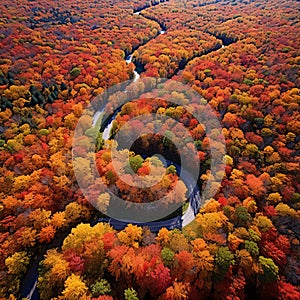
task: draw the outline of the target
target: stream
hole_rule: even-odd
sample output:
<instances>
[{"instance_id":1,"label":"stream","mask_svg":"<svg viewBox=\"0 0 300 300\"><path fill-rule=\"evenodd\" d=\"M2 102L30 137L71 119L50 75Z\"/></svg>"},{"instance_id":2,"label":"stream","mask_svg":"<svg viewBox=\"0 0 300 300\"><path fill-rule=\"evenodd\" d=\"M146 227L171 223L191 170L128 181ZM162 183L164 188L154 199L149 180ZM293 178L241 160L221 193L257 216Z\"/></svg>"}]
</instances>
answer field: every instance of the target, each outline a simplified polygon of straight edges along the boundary
<instances>
[{"instance_id":1,"label":"stream","mask_svg":"<svg viewBox=\"0 0 300 300\"><path fill-rule=\"evenodd\" d=\"M111 117L108 124L107 125L104 130L102 136L104 140L108 140L110 137L110 133L112 128L114 117ZM104 108L103 110L99 111L94 115L93 122L93 126L95 126L96 122L100 116L104 112ZM134 74L133 78L133 82L137 82L138 81L140 77L140 73L135 69L133 72ZM127 64L128 64L132 63L133 55L134 50L132 53L128 54L126 58L125 59ZM159 33L159 35L165 34L166 31L164 30L160 30ZM137 14L139 14L139 12L134 13ZM138 49L137 47L136 51ZM126 93L126 90L125 91Z\"/></svg>"},{"instance_id":2,"label":"stream","mask_svg":"<svg viewBox=\"0 0 300 300\"><path fill-rule=\"evenodd\" d=\"M182 228L191 222L195 217L199 209L201 201L199 190L192 188L195 186L188 173L181 169L181 178L185 183L190 193L189 200L189 206L183 214L167 220L145 223L139 224L141 225L148 226L152 231L157 232L160 228L165 227L169 229ZM20 290L20 296L18 299L38 300L40 299L37 287L39 262L44 258L44 255L48 249L61 246L65 237L63 236L57 238L50 243L43 252L36 257L22 282ZM108 218L100 218L96 222L109 222L115 229L123 229L129 223L125 220L121 221ZM103 135L102 136L105 141L110 139L113 122L117 112L116 112L109 117L109 121L103 131ZM94 114L93 125L94 126L99 117L104 113L104 108ZM127 64L132 63L133 56L133 52L127 55L125 59ZM140 77L140 73L135 69L134 71L133 82L137 82ZM219 38L222 42L222 46L209 52L217 51L222 48L224 48L224 44L223 39ZM145 7L133 13L136 15L140 15L141 11L148 7ZM165 34L167 30L160 30L157 36ZM91 222L91 225L95 225L95 222ZM189 60L189 61L195 58L195 57Z\"/></svg>"},{"instance_id":3,"label":"stream","mask_svg":"<svg viewBox=\"0 0 300 300\"><path fill-rule=\"evenodd\" d=\"M44 257L44 255L48 249L54 248L62 245L63 239L66 237L61 237L56 239L48 245L44 252L35 258L30 268L26 274L21 284L20 291L20 296L18 299L38 300L40 299L37 286L38 278L38 273L39 263ZM110 120L103 132L103 139L107 140L110 138L110 134L113 122L115 115L110 117ZM181 226L181 219L179 220L173 220L171 227L178 228L178 226ZM99 117L105 110L101 110L96 113L93 120L93 127L96 121ZM139 81L140 74L134 69L134 73L133 82ZM129 54L125 59L127 64L131 63L133 56L133 52ZM144 8L139 11L134 12L135 15L139 15ZM165 34L165 30L161 30L158 34ZM113 225L114 221L110 220L108 221ZM168 226L167 222L165 220L165 225ZM192 216L192 211L188 214ZM116 225L117 228L120 224ZM97 221L100 222L100 220Z\"/></svg>"},{"instance_id":4,"label":"stream","mask_svg":"<svg viewBox=\"0 0 300 300\"><path fill-rule=\"evenodd\" d=\"M187 210L180 216L174 217L170 219L166 220L159 221L146 223L136 223L134 224L147 226L154 232L158 231L161 227L165 227L169 229L181 228L187 225L194 219L196 215L199 210L201 201L200 195L198 189L192 190L191 189L193 185L190 176L187 172L183 172L181 178L185 183L188 189L189 193L189 204ZM109 116L109 119L105 127L102 132L102 138L106 141L111 138L111 131L113 124L113 122L117 114L121 110L121 106L119 109ZM120 230L126 227L127 223L132 223L132 220L117 220L110 218L100 218L97 222L108 222L116 229ZM104 108L101 110L96 112L93 119L93 126L95 126L96 122L101 115L104 115ZM136 49L127 55L125 59L127 64L132 63L134 51L140 47L137 47ZM224 41L220 38L218 39L222 41L222 43L220 46L207 52L206 54L225 48ZM139 73L135 67L134 73L133 82L137 82L139 80L141 72ZM166 33L166 30L160 30L158 36ZM136 15L140 15L141 10L134 13ZM196 56L186 62L185 65L190 61L196 57ZM178 68L177 72L173 76L179 71L184 68Z\"/></svg>"}]
</instances>

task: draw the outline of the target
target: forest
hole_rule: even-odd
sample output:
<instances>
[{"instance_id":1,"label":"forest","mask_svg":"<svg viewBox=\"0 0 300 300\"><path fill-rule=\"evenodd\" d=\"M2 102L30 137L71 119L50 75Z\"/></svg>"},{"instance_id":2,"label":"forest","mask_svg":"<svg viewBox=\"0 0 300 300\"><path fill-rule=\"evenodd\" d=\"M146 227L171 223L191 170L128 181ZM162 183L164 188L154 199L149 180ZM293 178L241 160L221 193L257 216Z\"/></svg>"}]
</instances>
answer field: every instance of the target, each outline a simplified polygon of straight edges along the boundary
<instances>
[{"instance_id":1,"label":"forest","mask_svg":"<svg viewBox=\"0 0 300 300\"><path fill-rule=\"evenodd\" d=\"M226 300L267 299L293 300L300 299L300 129L300 6L298 0L113 0L89 1L3 0L0 11L0 299L83 300L143 300L222 299ZM123 204L117 211L131 211L140 206L154 207L158 199L165 199L158 207L156 225L140 222L113 223L113 216L116 200L112 194L117 195ZM192 221L185 225L179 224L192 208L191 193L197 191L201 198ZM194 188L182 176L183 170L196 175ZM134 137L135 141L127 150L121 146ZM165 207L174 207L172 213L162 216ZM97 119L93 114L103 108L103 115ZM155 157L156 152L165 158L165 162ZM103 127L110 129L108 138ZM120 136L116 147L114 140Z\"/></svg>"}]
</instances>

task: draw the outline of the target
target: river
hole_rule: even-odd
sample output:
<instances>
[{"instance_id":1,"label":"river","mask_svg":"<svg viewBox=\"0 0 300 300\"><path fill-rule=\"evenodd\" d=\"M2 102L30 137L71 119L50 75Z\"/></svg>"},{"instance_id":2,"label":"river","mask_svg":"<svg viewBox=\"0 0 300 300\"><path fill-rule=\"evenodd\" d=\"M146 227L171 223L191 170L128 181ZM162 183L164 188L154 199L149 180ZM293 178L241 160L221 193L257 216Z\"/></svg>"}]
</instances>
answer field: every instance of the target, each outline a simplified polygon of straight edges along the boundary
<instances>
[{"instance_id":1,"label":"river","mask_svg":"<svg viewBox=\"0 0 300 300\"><path fill-rule=\"evenodd\" d=\"M95 224L98 222L107 222L111 224L115 229L120 230L124 229L128 223L130 223L141 226L146 226L153 232L157 232L163 227L164 227L170 230L177 228L177 229L181 229L193 221L195 217L199 210L201 203L200 193L198 188L197 183L190 173L177 164L171 161L164 159L165 166L175 165L177 171L180 175L181 180L186 184L189 202L188 208L183 212L174 217L169 218L171 219L142 223L136 222L132 220L118 220L107 217L108 218L100 218ZM141 155L146 159L147 155Z\"/></svg>"},{"instance_id":2,"label":"river","mask_svg":"<svg viewBox=\"0 0 300 300\"><path fill-rule=\"evenodd\" d=\"M152 231L157 232L160 228L165 227L169 229L181 228L189 224L194 218L200 206L201 201L198 189L194 190L190 190L194 187L189 175L182 170L182 174L181 179L185 182L190 194L189 201L189 205L186 211L180 216L172 218L168 220L140 224L140 225L149 226ZM48 249L61 246L64 236L56 239L46 248L44 252L35 259L27 273L21 285L20 292L20 300L25 298L29 300L40 300L37 287L39 262L43 259L44 255ZM115 114L111 117L107 125L103 131L103 139L108 140L111 135L111 130ZM128 223L108 218L101 220L108 222L117 229L123 229ZM93 122L93 126L94 126L99 117L104 113L104 109L99 111L94 115ZM127 64L132 63L133 55L134 50L132 53L128 54L125 59ZM137 82L140 77L140 73L136 70L134 70L133 82ZM222 39L222 46L216 49L209 52L217 51L221 48L224 48L224 44ZM165 34L167 30L160 30L159 35ZM133 13L139 15L144 8ZM101 222L100 218L97 222Z\"/></svg>"},{"instance_id":3,"label":"river","mask_svg":"<svg viewBox=\"0 0 300 300\"><path fill-rule=\"evenodd\" d=\"M55 247L61 246L63 239L61 238L52 242L45 250L45 251L36 258L35 259L30 268L26 274L22 282L20 289L20 300L25 298L29 300L40 300L39 295L37 287L38 277L38 272L39 262L43 259L44 255L48 249ZM112 129L113 116L110 120L103 132L103 139L108 140L110 137L111 127ZM134 69L134 75L133 82L139 81L140 74ZM126 64L132 63L133 53L130 53L126 58ZM103 110L96 113L94 117L93 126L96 121L104 111ZM181 224L181 220L177 221L173 220L172 222L170 220L169 224L171 223L177 228ZM142 9L134 13L135 15L139 15ZM165 30L160 30L159 34L165 34ZM158 228L158 224L156 224L156 228L152 227L156 232ZM168 221L165 221L165 225L168 226ZM113 223L113 221L110 222Z\"/></svg>"}]
</instances>

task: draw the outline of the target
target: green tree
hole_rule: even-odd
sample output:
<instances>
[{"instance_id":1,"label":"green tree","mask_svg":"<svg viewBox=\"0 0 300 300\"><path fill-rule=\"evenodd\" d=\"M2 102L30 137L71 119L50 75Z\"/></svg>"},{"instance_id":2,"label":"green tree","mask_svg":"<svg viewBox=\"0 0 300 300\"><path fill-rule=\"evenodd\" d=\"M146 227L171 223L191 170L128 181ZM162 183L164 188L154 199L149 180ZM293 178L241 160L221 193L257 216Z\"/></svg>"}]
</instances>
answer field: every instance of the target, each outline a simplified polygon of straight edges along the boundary
<instances>
[{"instance_id":1,"label":"green tree","mask_svg":"<svg viewBox=\"0 0 300 300\"><path fill-rule=\"evenodd\" d=\"M74 67L70 72L71 77L74 79L79 76L80 72L81 74L81 69L77 67Z\"/></svg>"},{"instance_id":2,"label":"green tree","mask_svg":"<svg viewBox=\"0 0 300 300\"><path fill-rule=\"evenodd\" d=\"M129 288L124 291L125 300L139 300L137 293L133 288Z\"/></svg>"},{"instance_id":3,"label":"green tree","mask_svg":"<svg viewBox=\"0 0 300 300\"><path fill-rule=\"evenodd\" d=\"M259 277L260 280L267 283L275 281L278 279L278 273L279 269L275 264L271 258L266 258L262 256L259 256L259 263L261 267L263 272Z\"/></svg>"},{"instance_id":4,"label":"green tree","mask_svg":"<svg viewBox=\"0 0 300 300\"><path fill-rule=\"evenodd\" d=\"M235 215L234 213L235 219L235 224L238 226L246 226L248 221L252 220L251 219L251 215L248 212L246 207L242 206L240 206L235 209Z\"/></svg>"},{"instance_id":5,"label":"green tree","mask_svg":"<svg viewBox=\"0 0 300 300\"><path fill-rule=\"evenodd\" d=\"M261 232L265 232L272 228L273 226L273 225L272 221L265 216L259 215L259 216L255 218L255 222L257 226Z\"/></svg>"},{"instance_id":6,"label":"green tree","mask_svg":"<svg viewBox=\"0 0 300 300\"><path fill-rule=\"evenodd\" d=\"M254 241L255 242L259 242L261 239L260 233L257 232L252 229L249 229L248 233L249 233L250 240Z\"/></svg>"},{"instance_id":7,"label":"green tree","mask_svg":"<svg viewBox=\"0 0 300 300\"><path fill-rule=\"evenodd\" d=\"M222 279L225 275L229 269L230 265L234 265L235 263L234 256L228 247L220 247L217 252L215 257L215 261L217 269L216 268L217 274L221 277L218 279Z\"/></svg>"},{"instance_id":8,"label":"green tree","mask_svg":"<svg viewBox=\"0 0 300 300\"><path fill-rule=\"evenodd\" d=\"M168 247L164 247L161 252L161 256L164 264L166 266L171 267L174 261L174 257L175 253L169 248Z\"/></svg>"},{"instance_id":9,"label":"green tree","mask_svg":"<svg viewBox=\"0 0 300 300\"><path fill-rule=\"evenodd\" d=\"M166 173L167 174L171 174L169 173L173 174L176 174L176 167L172 165L171 165L167 168Z\"/></svg>"},{"instance_id":10,"label":"green tree","mask_svg":"<svg viewBox=\"0 0 300 300\"><path fill-rule=\"evenodd\" d=\"M97 282L91 286L91 290L94 297L98 297L102 295L109 294L111 291L111 287L108 281L104 279L101 279L101 280Z\"/></svg>"},{"instance_id":11,"label":"green tree","mask_svg":"<svg viewBox=\"0 0 300 300\"><path fill-rule=\"evenodd\" d=\"M259 248L257 244L258 243L254 243L256 242L246 240L245 243L245 248L251 255L252 256L258 256L259 254Z\"/></svg>"},{"instance_id":12,"label":"green tree","mask_svg":"<svg viewBox=\"0 0 300 300\"><path fill-rule=\"evenodd\" d=\"M142 157L140 155L136 155L134 156L130 156L129 159L129 163L132 170L136 173L137 171L142 165L144 161Z\"/></svg>"}]
</instances>

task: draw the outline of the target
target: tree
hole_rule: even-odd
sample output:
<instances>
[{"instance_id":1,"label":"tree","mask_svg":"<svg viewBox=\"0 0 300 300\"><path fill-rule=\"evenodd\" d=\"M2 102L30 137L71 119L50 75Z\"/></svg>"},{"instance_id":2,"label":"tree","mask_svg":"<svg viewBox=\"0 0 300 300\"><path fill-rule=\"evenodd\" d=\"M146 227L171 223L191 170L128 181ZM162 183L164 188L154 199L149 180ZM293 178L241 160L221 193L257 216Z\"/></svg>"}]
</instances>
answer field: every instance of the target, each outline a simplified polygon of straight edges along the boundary
<instances>
[{"instance_id":1,"label":"tree","mask_svg":"<svg viewBox=\"0 0 300 300\"><path fill-rule=\"evenodd\" d=\"M236 251L239 247L240 244L243 243L244 240L240 238L233 234L229 234L228 238L227 239L229 244L228 245L229 249L232 251Z\"/></svg>"},{"instance_id":2,"label":"tree","mask_svg":"<svg viewBox=\"0 0 300 300\"><path fill-rule=\"evenodd\" d=\"M170 274L170 269L164 266L163 263L158 262L153 265L153 262L149 261L151 262L145 265L147 266L148 264L148 269L146 266L146 276L142 282L142 287L144 286L148 291L150 295L154 298L163 293L170 284L171 284L172 280Z\"/></svg>"},{"instance_id":3,"label":"tree","mask_svg":"<svg viewBox=\"0 0 300 300\"><path fill-rule=\"evenodd\" d=\"M66 222L65 216L65 212L57 212L53 214L51 220L51 225L55 228L60 228L64 226Z\"/></svg>"},{"instance_id":4,"label":"tree","mask_svg":"<svg viewBox=\"0 0 300 300\"><path fill-rule=\"evenodd\" d=\"M107 212L107 208L109 205L110 201L110 197L109 193L104 193L100 194L95 204L95 207L101 212L105 214Z\"/></svg>"},{"instance_id":5,"label":"tree","mask_svg":"<svg viewBox=\"0 0 300 300\"><path fill-rule=\"evenodd\" d=\"M162 262L163 260L164 265L168 266L166 267L170 267L172 266L174 261L174 257L175 253L169 248L168 247L164 247L161 252Z\"/></svg>"},{"instance_id":6,"label":"tree","mask_svg":"<svg viewBox=\"0 0 300 300\"><path fill-rule=\"evenodd\" d=\"M257 257L259 254L259 248L257 244L255 242L246 240L245 243L245 249L250 253L252 257Z\"/></svg>"},{"instance_id":7,"label":"tree","mask_svg":"<svg viewBox=\"0 0 300 300\"><path fill-rule=\"evenodd\" d=\"M60 283L64 282L69 275L70 275L70 270L68 262L65 259L61 253L54 249L50 249L52 250L48 250L44 260L42 264L48 270L50 275L51 273L51 277L52 283L58 282Z\"/></svg>"},{"instance_id":8,"label":"tree","mask_svg":"<svg viewBox=\"0 0 300 300\"><path fill-rule=\"evenodd\" d=\"M246 227L248 222L252 219L250 214L248 212L245 206L240 206L235 209L235 215L234 213L235 219L235 225L238 226L244 226Z\"/></svg>"},{"instance_id":9,"label":"tree","mask_svg":"<svg viewBox=\"0 0 300 300\"><path fill-rule=\"evenodd\" d=\"M108 269L113 276L115 276L116 280L119 280L121 276L131 276L129 270L133 262L133 251L128 246L122 245L121 246L117 246L110 250L107 254L111 261L109 265ZM124 256L126 261L127 259L127 264L124 264Z\"/></svg>"},{"instance_id":10,"label":"tree","mask_svg":"<svg viewBox=\"0 0 300 300\"><path fill-rule=\"evenodd\" d=\"M254 271L253 266L254 262L253 259L250 254L246 249L241 249L243 250L239 250L236 252L236 256L239 263L239 265L243 270L245 275L249 277L253 272Z\"/></svg>"},{"instance_id":11,"label":"tree","mask_svg":"<svg viewBox=\"0 0 300 300\"><path fill-rule=\"evenodd\" d=\"M296 217L297 213L296 210L292 208L288 205L283 203L279 203L275 208L277 214L281 216L287 216Z\"/></svg>"},{"instance_id":12,"label":"tree","mask_svg":"<svg viewBox=\"0 0 300 300\"><path fill-rule=\"evenodd\" d=\"M170 239L168 245L168 246L174 253L185 250L188 250L189 248L188 240L187 239L182 232L181 233L178 229L174 229L170 231L170 236L169 234Z\"/></svg>"},{"instance_id":13,"label":"tree","mask_svg":"<svg viewBox=\"0 0 300 300\"><path fill-rule=\"evenodd\" d=\"M136 155L134 156L130 156L129 159L129 163L132 170L136 173L139 168L141 168L142 165L144 161L142 157L140 155Z\"/></svg>"},{"instance_id":14,"label":"tree","mask_svg":"<svg viewBox=\"0 0 300 300\"><path fill-rule=\"evenodd\" d=\"M80 254L81 250L86 242L89 242L95 237L96 233L95 227L92 228L89 224L80 224L76 226L78 227L73 228L71 232L65 239L62 246L62 250L65 251L69 250L73 250L77 253Z\"/></svg>"},{"instance_id":15,"label":"tree","mask_svg":"<svg viewBox=\"0 0 300 300\"><path fill-rule=\"evenodd\" d=\"M37 231L31 227L22 227L15 232L16 242L23 246L24 247L33 247L36 243Z\"/></svg>"},{"instance_id":16,"label":"tree","mask_svg":"<svg viewBox=\"0 0 300 300\"><path fill-rule=\"evenodd\" d=\"M81 275L83 273L85 265L85 260L83 259L73 251L71 250L69 250L64 253L64 256L66 260L71 271L77 275Z\"/></svg>"},{"instance_id":17,"label":"tree","mask_svg":"<svg viewBox=\"0 0 300 300\"><path fill-rule=\"evenodd\" d=\"M76 222L76 221L84 219L88 219L89 215L90 215L90 211L88 207L81 204L75 203L77 202L72 202L65 207L65 216L67 223L67 224L71 224Z\"/></svg>"},{"instance_id":18,"label":"tree","mask_svg":"<svg viewBox=\"0 0 300 300\"><path fill-rule=\"evenodd\" d=\"M172 286L168 287L162 298L162 299L167 300L179 300L188 299L190 288L190 284L188 283L186 283L174 281Z\"/></svg>"},{"instance_id":19,"label":"tree","mask_svg":"<svg viewBox=\"0 0 300 300\"><path fill-rule=\"evenodd\" d=\"M205 236L205 234L210 233L215 233L220 230L226 228L228 222L228 218L225 216L223 212L214 212L210 213L204 213L206 214L199 213L196 217L196 222L198 227L199 233Z\"/></svg>"},{"instance_id":20,"label":"tree","mask_svg":"<svg viewBox=\"0 0 300 300\"><path fill-rule=\"evenodd\" d=\"M124 289L124 294L125 300L139 300L137 293L133 288L129 288L125 290Z\"/></svg>"},{"instance_id":21,"label":"tree","mask_svg":"<svg viewBox=\"0 0 300 300\"><path fill-rule=\"evenodd\" d=\"M300 297L300 292L298 288L287 282L280 280L278 284L278 296L280 300L288 300L299 299Z\"/></svg>"},{"instance_id":22,"label":"tree","mask_svg":"<svg viewBox=\"0 0 300 300\"><path fill-rule=\"evenodd\" d=\"M91 298L94 300L113 300L113 297L106 295L102 295L104 296L100 296L97 298Z\"/></svg>"},{"instance_id":23,"label":"tree","mask_svg":"<svg viewBox=\"0 0 300 300\"><path fill-rule=\"evenodd\" d=\"M52 225L48 225L48 226L42 228L39 234L38 235L39 240L42 244L44 242L48 243L54 238L56 231L56 230Z\"/></svg>"},{"instance_id":24,"label":"tree","mask_svg":"<svg viewBox=\"0 0 300 300\"><path fill-rule=\"evenodd\" d=\"M15 253L11 256L7 258L6 257L5 264L9 273L19 277L25 273L27 269L27 265L29 264L30 260L27 253L24 251L20 252L17 252Z\"/></svg>"},{"instance_id":25,"label":"tree","mask_svg":"<svg viewBox=\"0 0 300 300\"><path fill-rule=\"evenodd\" d=\"M270 193L268 197L267 196L267 201L272 205L277 204L282 201L282 196L277 192L273 193Z\"/></svg>"},{"instance_id":26,"label":"tree","mask_svg":"<svg viewBox=\"0 0 300 300\"><path fill-rule=\"evenodd\" d=\"M157 235L156 240L162 245L160 246L164 246L168 244L170 240L170 232L164 227L160 229Z\"/></svg>"},{"instance_id":27,"label":"tree","mask_svg":"<svg viewBox=\"0 0 300 300\"><path fill-rule=\"evenodd\" d=\"M254 222L257 226L261 232L265 232L272 228L273 226L273 225L272 221L265 216L259 215L254 220Z\"/></svg>"},{"instance_id":28,"label":"tree","mask_svg":"<svg viewBox=\"0 0 300 300\"><path fill-rule=\"evenodd\" d=\"M285 267L286 263L286 255L277 245L270 241L267 240L262 243L263 247L262 252L262 254L272 259L276 265L280 267L282 269Z\"/></svg>"},{"instance_id":29,"label":"tree","mask_svg":"<svg viewBox=\"0 0 300 300\"><path fill-rule=\"evenodd\" d=\"M216 270L217 277L219 277L219 279L223 279L229 269L230 266L235 264L235 261L234 256L231 252L228 247L220 247L217 252L215 258L216 268L215 272Z\"/></svg>"},{"instance_id":30,"label":"tree","mask_svg":"<svg viewBox=\"0 0 300 300\"><path fill-rule=\"evenodd\" d=\"M194 254L195 261L195 265L199 273L200 272L201 273L201 277L207 277L209 272L212 271L213 271L213 267L214 259L213 257L208 250L203 250L201 251L195 251Z\"/></svg>"},{"instance_id":31,"label":"tree","mask_svg":"<svg viewBox=\"0 0 300 300\"><path fill-rule=\"evenodd\" d=\"M278 273L279 269L278 268L275 264L271 258L266 258L262 256L259 256L259 263L262 270L262 272L259 277L259 279L263 282L269 283L277 280L278 278Z\"/></svg>"},{"instance_id":32,"label":"tree","mask_svg":"<svg viewBox=\"0 0 300 300\"><path fill-rule=\"evenodd\" d=\"M118 233L117 235L119 240L126 245L131 246L137 248L139 247L139 242L141 241L142 237L142 228L135 225L129 224L128 224L126 228Z\"/></svg>"},{"instance_id":33,"label":"tree","mask_svg":"<svg viewBox=\"0 0 300 300\"><path fill-rule=\"evenodd\" d=\"M49 221L49 218L51 214L51 211L47 211L44 209L42 209L38 208L30 213L29 218L33 223L35 229L40 230L44 227L48 225Z\"/></svg>"},{"instance_id":34,"label":"tree","mask_svg":"<svg viewBox=\"0 0 300 300\"><path fill-rule=\"evenodd\" d=\"M62 296L61 299L72 300L78 300L80 299L87 294L88 288L85 283L81 280L80 276L79 276L72 274L72 275L68 277L65 283L65 288L63 292L62 291L63 297Z\"/></svg>"},{"instance_id":35,"label":"tree","mask_svg":"<svg viewBox=\"0 0 300 300\"><path fill-rule=\"evenodd\" d=\"M92 181L93 179L92 170L91 172L90 162L88 159L81 157L77 157L73 160L74 168L77 178L77 180L79 180L82 187L88 187Z\"/></svg>"},{"instance_id":36,"label":"tree","mask_svg":"<svg viewBox=\"0 0 300 300\"><path fill-rule=\"evenodd\" d=\"M249 186L251 193L255 196L262 196L265 191L265 189L262 181L254 175L253 174L249 174L246 176L246 180L245 183Z\"/></svg>"},{"instance_id":37,"label":"tree","mask_svg":"<svg viewBox=\"0 0 300 300\"><path fill-rule=\"evenodd\" d=\"M71 78L74 79L79 76L80 72L81 74L81 69L77 67L74 67L70 72Z\"/></svg>"},{"instance_id":38,"label":"tree","mask_svg":"<svg viewBox=\"0 0 300 300\"><path fill-rule=\"evenodd\" d=\"M174 275L175 276L181 281L189 281L191 277L192 278L194 273L193 271L195 264L195 259L192 253L191 253L187 251L181 251L174 255L174 265L173 269Z\"/></svg>"},{"instance_id":39,"label":"tree","mask_svg":"<svg viewBox=\"0 0 300 300\"><path fill-rule=\"evenodd\" d=\"M113 233L113 230L108 223L98 223L92 227L88 224L80 224L76 227L72 229L71 233L65 239L62 246L63 251L73 250L76 254L81 255L85 255L92 260L93 256L95 260L94 265L97 260L100 264L100 257L95 255L97 253L101 256L100 252L102 253L104 246L104 241L101 239L104 238L106 234ZM107 239L115 236L108 235L105 242L106 246L110 248L110 243Z\"/></svg>"},{"instance_id":40,"label":"tree","mask_svg":"<svg viewBox=\"0 0 300 300\"><path fill-rule=\"evenodd\" d=\"M101 295L109 294L111 291L111 287L108 281L104 279L100 279L102 280L98 281L92 285L91 286L91 290L94 297L99 297Z\"/></svg>"}]
</instances>

